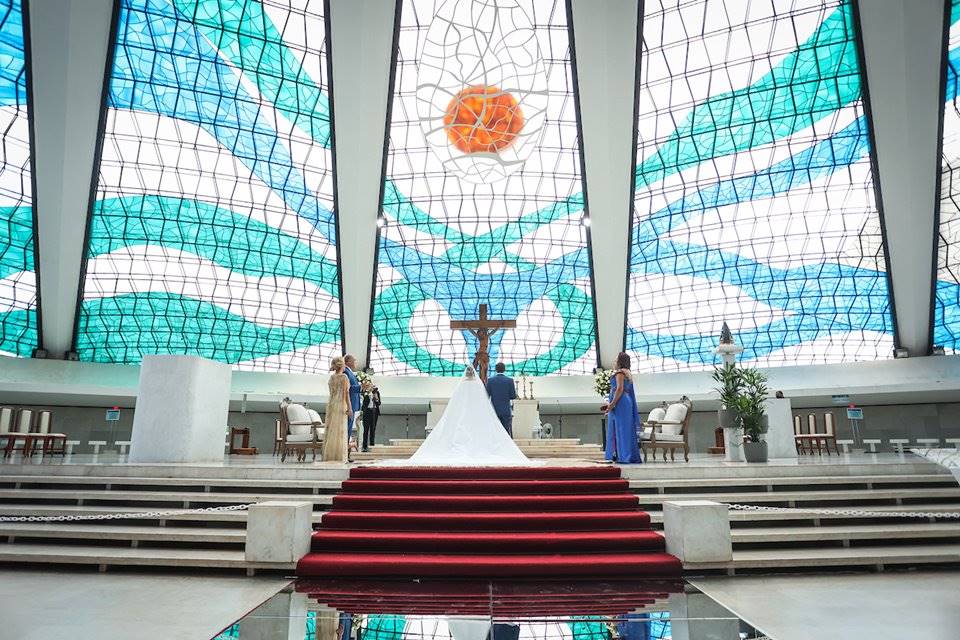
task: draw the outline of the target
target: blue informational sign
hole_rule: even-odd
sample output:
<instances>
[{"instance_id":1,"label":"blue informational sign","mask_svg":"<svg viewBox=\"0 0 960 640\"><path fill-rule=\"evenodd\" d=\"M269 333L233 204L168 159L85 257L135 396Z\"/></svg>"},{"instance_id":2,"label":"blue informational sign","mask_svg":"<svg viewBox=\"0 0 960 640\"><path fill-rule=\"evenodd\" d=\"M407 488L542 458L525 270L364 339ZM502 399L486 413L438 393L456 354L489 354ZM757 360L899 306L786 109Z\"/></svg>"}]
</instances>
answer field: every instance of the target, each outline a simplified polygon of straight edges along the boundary
<instances>
[{"instance_id":1,"label":"blue informational sign","mask_svg":"<svg viewBox=\"0 0 960 640\"><path fill-rule=\"evenodd\" d=\"M848 420L863 420L863 408L847 408L846 412Z\"/></svg>"},{"instance_id":2,"label":"blue informational sign","mask_svg":"<svg viewBox=\"0 0 960 640\"><path fill-rule=\"evenodd\" d=\"M120 421L120 409L106 409L106 421Z\"/></svg>"}]
</instances>

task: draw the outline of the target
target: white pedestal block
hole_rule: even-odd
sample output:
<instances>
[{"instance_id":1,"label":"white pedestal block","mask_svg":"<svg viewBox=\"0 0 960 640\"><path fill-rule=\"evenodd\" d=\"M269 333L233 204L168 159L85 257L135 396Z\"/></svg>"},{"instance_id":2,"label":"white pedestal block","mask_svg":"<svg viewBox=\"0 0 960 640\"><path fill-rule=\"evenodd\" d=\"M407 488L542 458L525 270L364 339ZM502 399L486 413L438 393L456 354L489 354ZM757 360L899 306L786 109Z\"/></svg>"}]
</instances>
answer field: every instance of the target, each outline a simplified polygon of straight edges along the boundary
<instances>
[{"instance_id":1,"label":"white pedestal block","mask_svg":"<svg viewBox=\"0 0 960 640\"><path fill-rule=\"evenodd\" d=\"M768 458L797 458L792 420L792 408L790 399L785 398L781 399L771 398L766 401L765 408L769 423L769 429L765 437L768 447Z\"/></svg>"},{"instance_id":2,"label":"white pedestal block","mask_svg":"<svg viewBox=\"0 0 960 640\"><path fill-rule=\"evenodd\" d=\"M136 463L178 462L215 462L224 460L223 442L227 424L232 372L229 365L194 356L174 355L158 355L144 357L141 367L130 449L129 462Z\"/></svg>"},{"instance_id":3,"label":"white pedestal block","mask_svg":"<svg viewBox=\"0 0 960 640\"><path fill-rule=\"evenodd\" d=\"M743 430L740 426L733 428L723 428L724 443L725 451L725 461L741 462L745 462L745 457L742 446L743 440Z\"/></svg>"},{"instance_id":4,"label":"white pedestal block","mask_svg":"<svg viewBox=\"0 0 960 640\"><path fill-rule=\"evenodd\" d=\"M540 425L539 401L535 399L519 399L513 401L513 414L512 427L514 439L528 439L533 438L534 429Z\"/></svg>"},{"instance_id":5,"label":"white pedestal block","mask_svg":"<svg viewBox=\"0 0 960 640\"><path fill-rule=\"evenodd\" d=\"M663 502L664 533L667 552L675 556L684 563L715 562L723 562L732 560L732 543L730 529L728 507L723 504L704 500L678 501Z\"/></svg>"},{"instance_id":6,"label":"white pedestal block","mask_svg":"<svg viewBox=\"0 0 960 640\"><path fill-rule=\"evenodd\" d=\"M739 619L727 609L703 593L679 593L670 595L668 601L673 640L739 640Z\"/></svg>"},{"instance_id":7,"label":"white pedestal block","mask_svg":"<svg viewBox=\"0 0 960 640\"><path fill-rule=\"evenodd\" d=\"M296 563L309 552L312 529L311 517L313 506L310 502L296 501L267 501L251 506L248 512L245 551L245 559L249 562Z\"/></svg>"},{"instance_id":8,"label":"white pedestal block","mask_svg":"<svg viewBox=\"0 0 960 640\"><path fill-rule=\"evenodd\" d=\"M249 614L240 622L239 633L240 640L303 640L305 632L307 614L308 608L306 594L281 592L277 594Z\"/></svg>"},{"instance_id":9,"label":"white pedestal block","mask_svg":"<svg viewBox=\"0 0 960 640\"><path fill-rule=\"evenodd\" d=\"M437 423L443 414L449 402L449 398L445 398L441 399L431 399L429 405L429 410L426 417L426 421L425 430L429 433Z\"/></svg>"}]
</instances>

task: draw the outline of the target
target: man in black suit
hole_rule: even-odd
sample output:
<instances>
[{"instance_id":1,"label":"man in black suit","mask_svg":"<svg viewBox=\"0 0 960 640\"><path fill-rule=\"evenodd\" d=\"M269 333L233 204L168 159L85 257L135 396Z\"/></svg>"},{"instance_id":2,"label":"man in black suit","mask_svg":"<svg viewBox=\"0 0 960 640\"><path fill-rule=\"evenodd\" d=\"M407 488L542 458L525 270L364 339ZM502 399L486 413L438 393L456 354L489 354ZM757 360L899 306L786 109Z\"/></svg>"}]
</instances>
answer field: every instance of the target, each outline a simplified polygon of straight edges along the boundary
<instances>
[{"instance_id":1,"label":"man in black suit","mask_svg":"<svg viewBox=\"0 0 960 640\"><path fill-rule=\"evenodd\" d=\"M381 398L378 387L374 386L367 392L363 394L362 404L363 437L361 450L365 452L369 450L369 446L375 444L375 433L378 420L380 414Z\"/></svg>"}]
</instances>

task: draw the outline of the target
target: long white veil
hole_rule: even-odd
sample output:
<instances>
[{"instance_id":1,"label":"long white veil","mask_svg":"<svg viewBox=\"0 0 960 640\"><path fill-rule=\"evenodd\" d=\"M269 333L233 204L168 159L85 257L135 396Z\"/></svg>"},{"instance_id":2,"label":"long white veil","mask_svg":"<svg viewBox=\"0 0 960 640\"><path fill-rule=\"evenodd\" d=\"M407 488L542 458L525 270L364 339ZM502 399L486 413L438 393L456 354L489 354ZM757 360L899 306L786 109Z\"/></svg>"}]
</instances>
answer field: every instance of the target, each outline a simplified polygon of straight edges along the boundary
<instances>
[{"instance_id":1,"label":"long white veil","mask_svg":"<svg viewBox=\"0 0 960 640\"><path fill-rule=\"evenodd\" d=\"M422 445L409 460L389 462L409 466L518 466L532 464L517 446L498 419L482 382L477 376L473 367L468 365L461 381L454 391L444 413Z\"/></svg>"}]
</instances>

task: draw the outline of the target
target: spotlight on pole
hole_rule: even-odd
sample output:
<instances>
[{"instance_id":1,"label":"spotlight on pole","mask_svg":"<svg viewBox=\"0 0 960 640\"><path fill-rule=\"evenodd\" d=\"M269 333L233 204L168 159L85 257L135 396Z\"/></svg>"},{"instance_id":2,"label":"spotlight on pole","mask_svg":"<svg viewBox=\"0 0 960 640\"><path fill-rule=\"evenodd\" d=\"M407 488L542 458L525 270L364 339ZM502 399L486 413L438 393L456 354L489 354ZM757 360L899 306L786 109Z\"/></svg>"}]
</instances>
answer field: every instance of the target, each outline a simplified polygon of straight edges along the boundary
<instances>
[{"instance_id":1,"label":"spotlight on pole","mask_svg":"<svg viewBox=\"0 0 960 640\"><path fill-rule=\"evenodd\" d=\"M377 218L377 224L378 228L383 228L385 227L387 223L386 219L383 215L379 215Z\"/></svg>"},{"instance_id":2,"label":"spotlight on pole","mask_svg":"<svg viewBox=\"0 0 960 640\"><path fill-rule=\"evenodd\" d=\"M585 227L590 227L591 223L590 217L587 215L583 215L580 220L581 224Z\"/></svg>"}]
</instances>

